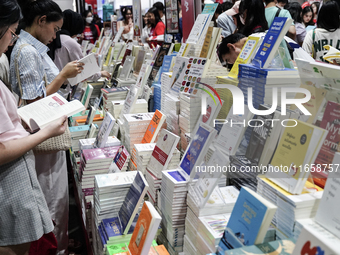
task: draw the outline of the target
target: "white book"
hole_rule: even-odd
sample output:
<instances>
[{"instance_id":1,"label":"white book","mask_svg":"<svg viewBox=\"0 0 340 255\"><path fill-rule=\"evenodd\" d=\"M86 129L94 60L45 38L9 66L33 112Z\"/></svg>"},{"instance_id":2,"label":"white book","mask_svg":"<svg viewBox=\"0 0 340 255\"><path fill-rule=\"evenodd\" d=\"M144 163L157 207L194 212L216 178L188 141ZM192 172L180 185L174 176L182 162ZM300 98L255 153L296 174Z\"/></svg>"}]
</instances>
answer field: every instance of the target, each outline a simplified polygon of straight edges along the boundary
<instances>
[{"instance_id":1,"label":"white book","mask_svg":"<svg viewBox=\"0 0 340 255\"><path fill-rule=\"evenodd\" d=\"M94 145L97 148L101 148L105 147L105 145L108 139L108 137L115 122L116 121L114 117L108 112L107 112L105 116L102 124L99 129Z\"/></svg>"},{"instance_id":2,"label":"white book","mask_svg":"<svg viewBox=\"0 0 340 255\"><path fill-rule=\"evenodd\" d=\"M131 112L132 108L134 105L138 97L138 89L133 86L132 86L129 91L125 101L124 104L124 106L120 114L120 119L123 119L123 115L125 114L129 114Z\"/></svg>"},{"instance_id":3,"label":"white book","mask_svg":"<svg viewBox=\"0 0 340 255\"><path fill-rule=\"evenodd\" d=\"M120 146L109 168L109 173L111 173L122 172L125 166L128 162L130 158L130 156L128 152L125 148L124 146Z\"/></svg>"},{"instance_id":4,"label":"white book","mask_svg":"<svg viewBox=\"0 0 340 255\"><path fill-rule=\"evenodd\" d=\"M222 151L228 155L235 155L237 149L244 135L246 128L241 124L232 125L231 123L247 123L251 119L253 115L248 109L248 107L245 107L245 115L233 115L233 106L232 106L227 116L226 120L221 120L215 121L215 125L218 124L222 124L221 130L215 142L215 146ZM247 126L247 124L244 125Z\"/></svg>"},{"instance_id":5,"label":"white book","mask_svg":"<svg viewBox=\"0 0 340 255\"><path fill-rule=\"evenodd\" d=\"M18 114L23 121L27 124L32 131L35 131L45 127L52 122L65 115L69 117L85 109L80 101L76 100L69 102L64 98L57 93L55 93L42 99L25 106L18 109Z\"/></svg>"},{"instance_id":6,"label":"white book","mask_svg":"<svg viewBox=\"0 0 340 255\"><path fill-rule=\"evenodd\" d=\"M180 138L180 137L172 133L165 129L162 129L158 138L158 140L155 147L153 151L149 162L147 166L147 169L153 173L157 178L161 178L162 174L161 172L166 169L172 157Z\"/></svg>"},{"instance_id":7,"label":"white book","mask_svg":"<svg viewBox=\"0 0 340 255\"><path fill-rule=\"evenodd\" d=\"M99 175L96 175L95 178L96 187L98 187L99 191L102 190L120 187L128 186L132 184L135 177L137 173L136 171L128 171L130 172L119 173L115 173Z\"/></svg>"},{"instance_id":8,"label":"white book","mask_svg":"<svg viewBox=\"0 0 340 255\"><path fill-rule=\"evenodd\" d=\"M98 72L100 71L100 67L98 65L95 53L92 53L77 61L84 64L82 72L75 77L73 78L69 78L68 80L71 86L73 86L86 79Z\"/></svg>"},{"instance_id":9,"label":"white book","mask_svg":"<svg viewBox=\"0 0 340 255\"><path fill-rule=\"evenodd\" d=\"M315 221L332 233L340 239L340 217L339 213L340 207L339 201L340 197L340 183L339 181L340 173L337 169L340 163L340 153L336 152L334 156L331 168L329 172L321 201L315 217Z\"/></svg>"},{"instance_id":10,"label":"white book","mask_svg":"<svg viewBox=\"0 0 340 255\"><path fill-rule=\"evenodd\" d=\"M129 78L134 61L135 57L131 56L127 56L125 60L124 65L121 72L120 71L119 79L126 80Z\"/></svg>"}]
</instances>

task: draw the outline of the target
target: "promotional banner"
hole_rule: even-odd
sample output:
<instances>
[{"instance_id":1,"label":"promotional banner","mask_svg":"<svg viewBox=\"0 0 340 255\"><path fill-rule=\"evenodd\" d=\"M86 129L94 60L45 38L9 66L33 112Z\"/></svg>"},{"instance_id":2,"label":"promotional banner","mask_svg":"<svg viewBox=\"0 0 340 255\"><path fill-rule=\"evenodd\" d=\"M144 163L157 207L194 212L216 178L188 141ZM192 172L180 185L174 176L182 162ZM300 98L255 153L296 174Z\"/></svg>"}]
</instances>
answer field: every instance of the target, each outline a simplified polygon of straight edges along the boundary
<instances>
[{"instance_id":1,"label":"promotional banner","mask_svg":"<svg viewBox=\"0 0 340 255\"><path fill-rule=\"evenodd\" d=\"M182 8L182 17L185 17L185 22L182 22L182 26L183 42L185 43L188 37L195 22L195 7L194 0L182 0L181 4Z\"/></svg>"},{"instance_id":2,"label":"promotional banner","mask_svg":"<svg viewBox=\"0 0 340 255\"><path fill-rule=\"evenodd\" d=\"M179 33L179 24L178 9L177 0L166 0L165 3L166 25L166 33L169 34L175 34Z\"/></svg>"}]
</instances>

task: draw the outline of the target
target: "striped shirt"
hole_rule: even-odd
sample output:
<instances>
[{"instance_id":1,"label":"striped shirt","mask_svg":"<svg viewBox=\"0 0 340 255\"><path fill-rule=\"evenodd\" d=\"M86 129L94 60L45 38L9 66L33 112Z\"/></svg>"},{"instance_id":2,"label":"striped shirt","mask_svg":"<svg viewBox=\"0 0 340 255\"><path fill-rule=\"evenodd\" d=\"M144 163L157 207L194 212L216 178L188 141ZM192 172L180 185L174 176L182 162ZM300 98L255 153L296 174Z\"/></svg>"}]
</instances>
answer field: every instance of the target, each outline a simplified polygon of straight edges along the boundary
<instances>
[{"instance_id":1,"label":"striped shirt","mask_svg":"<svg viewBox=\"0 0 340 255\"><path fill-rule=\"evenodd\" d=\"M19 38L11 54L10 75L10 79L13 90L16 94L20 95L20 91L17 78L15 64L19 48L23 44L30 44L24 47L23 47L17 60L19 65L19 71L22 90L22 99L31 100L42 96L46 96L46 91L44 77L45 73L46 75L48 83L51 83L60 72L49 56L47 55L48 47L25 31L21 30Z\"/></svg>"}]
</instances>

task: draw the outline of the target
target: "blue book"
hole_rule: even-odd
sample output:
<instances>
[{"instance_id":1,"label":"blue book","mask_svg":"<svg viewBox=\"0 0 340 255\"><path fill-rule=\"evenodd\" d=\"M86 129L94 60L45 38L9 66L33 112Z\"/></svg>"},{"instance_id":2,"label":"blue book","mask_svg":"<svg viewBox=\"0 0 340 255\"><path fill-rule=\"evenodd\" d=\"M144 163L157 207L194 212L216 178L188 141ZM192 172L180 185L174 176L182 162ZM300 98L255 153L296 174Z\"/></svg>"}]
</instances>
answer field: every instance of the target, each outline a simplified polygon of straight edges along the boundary
<instances>
[{"instance_id":1,"label":"blue book","mask_svg":"<svg viewBox=\"0 0 340 255\"><path fill-rule=\"evenodd\" d=\"M276 53L279 46L292 23L293 20L285 17L276 17L273 22L269 29L260 46L254 58L253 63L257 66L261 68L268 68Z\"/></svg>"},{"instance_id":2,"label":"blue book","mask_svg":"<svg viewBox=\"0 0 340 255\"><path fill-rule=\"evenodd\" d=\"M109 240L112 240L114 237L119 236L123 234L122 231L119 219L118 217L112 217L114 218L103 219L102 222L102 226L107 238L105 239Z\"/></svg>"},{"instance_id":3,"label":"blue book","mask_svg":"<svg viewBox=\"0 0 340 255\"><path fill-rule=\"evenodd\" d=\"M276 211L277 207L252 190L246 187L242 187L227 225L218 247L216 254L219 255L224 255L224 251L250 245L262 243L269 226Z\"/></svg>"},{"instance_id":4,"label":"blue book","mask_svg":"<svg viewBox=\"0 0 340 255\"><path fill-rule=\"evenodd\" d=\"M118 214L121 226L122 234L132 233L138 218L136 218L139 207L143 200L147 190L149 186L144 177L142 173L139 170L127 194L120 210Z\"/></svg>"},{"instance_id":5,"label":"blue book","mask_svg":"<svg viewBox=\"0 0 340 255\"><path fill-rule=\"evenodd\" d=\"M100 227L99 225L98 230L99 236L103 245L104 246L107 242L106 238L105 240L105 235L102 231L101 225Z\"/></svg>"},{"instance_id":6,"label":"blue book","mask_svg":"<svg viewBox=\"0 0 340 255\"><path fill-rule=\"evenodd\" d=\"M162 72L169 72L170 70L172 60L174 56L172 55L167 55L165 56L164 56L162 68Z\"/></svg>"}]
</instances>

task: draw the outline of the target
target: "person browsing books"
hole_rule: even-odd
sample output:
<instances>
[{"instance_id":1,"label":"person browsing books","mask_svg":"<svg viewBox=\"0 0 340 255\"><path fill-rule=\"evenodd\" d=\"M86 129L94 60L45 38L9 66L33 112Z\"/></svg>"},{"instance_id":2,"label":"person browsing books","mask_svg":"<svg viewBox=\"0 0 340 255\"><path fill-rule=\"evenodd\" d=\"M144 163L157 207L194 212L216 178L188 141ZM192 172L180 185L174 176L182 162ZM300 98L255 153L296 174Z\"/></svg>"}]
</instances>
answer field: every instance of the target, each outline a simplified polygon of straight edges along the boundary
<instances>
[{"instance_id":1,"label":"person browsing books","mask_svg":"<svg viewBox=\"0 0 340 255\"><path fill-rule=\"evenodd\" d=\"M34 157L32 149L45 140L51 137L63 134L67 128L66 123L67 117L65 116L52 123L47 127L31 135L22 127L20 118L17 113L17 108L16 101L13 95L1 80L0 82L0 117L1 121L0 130L0 185L1 189L0 204L0 254L26 254L43 235L52 235L53 225L47 204L37 178L35 167ZM16 0L2 0L0 3L0 56L7 51L8 46L12 46L18 37L15 33L21 14L20 8Z\"/></svg>"},{"instance_id":2,"label":"person browsing books","mask_svg":"<svg viewBox=\"0 0 340 255\"><path fill-rule=\"evenodd\" d=\"M83 20L81 15L73 11L68 9L63 12L64 22L60 32L61 48L55 49L55 57L54 62L60 71L61 71L64 66L68 63L72 61L82 59L84 56L80 45L75 39L78 34L82 33L84 26ZM101 77L105 77L109 79L112 76L106 71L100 71L87 79L96 81ZM66 92L70 91L70 86L66 87Z\"/></svg>"},{"instance_id":3,"label":"person browsing books","mask_svg":"<svg viewBox=\"0 0 340 255\"><path fill-rule=\"evenodd\" d=\"M124 7L123 6L122 11L123 20L117 22L117 29L118 31L121 27L125 27L124 28L122 35L122 39L126 41L129 40L133 40L134 33L133 24L133 19L132 8L130 7Z\"/></svg>"},{"instance_id":4,"label":"person browsing books","mask_svg":"<svg viewBox=\"0 0 340 255\"><path fill-rule=\"evenodd\" d=\"M295 26L296 30L296 38L295 40L301 47L306 35L306 30L304 24L302 24L302 19L301 14L302 10L301 5L297 2L293 2L291 3L290 3L287 10L289 11L294 21Z\"/></svg>"},{"instance_id":5,"label":"person browsing books","mask_svg":"<svg viewBox=\"0 0 340 255\"><path fill-rule=\"evenodd\" d=\"M150 46L156 46L157 44L161 44L164 40L165 25L164 24L161 20L157 8L153 7L151 8L150 8L146 14L148 21L151 25L151 29L149 34L149 38L146 39Z\"/></svg>"},{"instance_id":6,"label":"person browsing books","mask_svg":"<svg viewBox=\"0 0 340 255\"><path fill-rule=\"evenodd\" d=\"M37 0L33 1L26 1L22 7L24 30L20 30L20 37L14 47L11 55L10 72L10 79L13 90L18 95L28 104L58 91L66 79L74 77L83 70L83 64L75 61L67 64L60 72L47 53L48 49L46 45L52 41L56 36L56 32L59 31L63 24L63 15L61 10L57 4L51 0ZM45 196L49 209L52 218L56 224L54 231L58 242L58 252L62 255L68 246L68 238L67 234L68 228L68 186L66 156L64 151L60 151L55 153L36 155L35 160L38 179Z\"/></svg>"}]
</instances>

